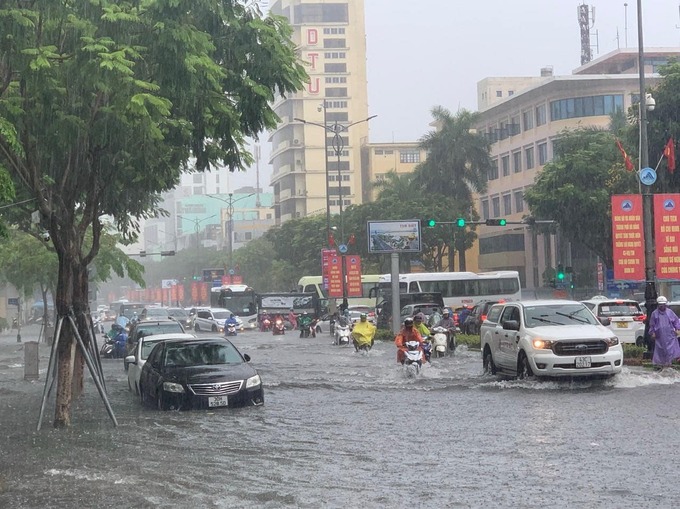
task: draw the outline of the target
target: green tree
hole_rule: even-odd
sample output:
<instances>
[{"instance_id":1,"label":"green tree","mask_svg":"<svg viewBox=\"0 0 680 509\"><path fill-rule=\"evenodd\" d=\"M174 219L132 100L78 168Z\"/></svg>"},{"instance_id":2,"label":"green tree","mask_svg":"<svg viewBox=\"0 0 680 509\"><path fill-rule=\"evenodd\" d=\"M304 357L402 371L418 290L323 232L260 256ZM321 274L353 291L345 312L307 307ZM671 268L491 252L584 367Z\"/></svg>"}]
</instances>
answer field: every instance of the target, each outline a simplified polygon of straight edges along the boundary
<instances>
[{"instance_id":1,"label":"green tree","mask_svg":"<svg viewBox=\"0 0 680 509\"><path fill-rule=\"evenodd\" d=\"M415 178L423 187L426 192L439 195L451 201L451 208L456 210L464 217L469 217L473 208L473 194L486 191L487 177L492 164L489 154L489 141L474 129L478 115L463 109L454 115L448 109L438 106L432 109L432 114L436 128L425 135L420 141L420 146L428 152L427 159L418 166L415 172ZM459 252L459 270L466 271L465 251L470 247L474 237L469 236L469 231L458 236L456 242L451 241L449 245L450 253L449 270L453 270L453 249Z\"/></svg>"},{"instance_id":2,"label":"green tree","mask_svg":"<svg viewBox=\"0 0 680 509\"><path fill-rule=\"evenodd\" d=\"M543 168L533 187L526 192L525 198L533 216L557 221L561 230L568 240L580 243L602 259L608 266L612 265L611 195L635 192L637 187L635 173L625 171L622 159L615 143L616 137L612 132L590 128L562 132L555 146L555 158Z\"/></svg>"},{"instance_id":3,"label":"green tree","mask_svg":"<svg viewBox=\"0 0 680 509\"><path fill-rule=\"evenodd\" d=\"M276 124L277 117L269 105L276 96L300 89L305 76L290 39L291 29L282 17L261 18L257 11L235 0L114 1L110 0L71 2L47 0L15 7L9 2L2 2L0 20L0 164L13 175L15 185L34 198L44 228L49 232L59 259L56 305L59 318L74 310L82 336L89 328L87 268L100 251L103 214L111 215L124 239L135 238L139 219L153 214L161 193L174 187L191 160L199 172L221 164L233 170L242 169L251 161L244 139ZM74 334L67 327L60 343L55 427L70 425L72 389L82 387L82 358L72 362L71 350ZM93 233L89 251L84 249L88 228Z\"/></svg>"}]
</instances>

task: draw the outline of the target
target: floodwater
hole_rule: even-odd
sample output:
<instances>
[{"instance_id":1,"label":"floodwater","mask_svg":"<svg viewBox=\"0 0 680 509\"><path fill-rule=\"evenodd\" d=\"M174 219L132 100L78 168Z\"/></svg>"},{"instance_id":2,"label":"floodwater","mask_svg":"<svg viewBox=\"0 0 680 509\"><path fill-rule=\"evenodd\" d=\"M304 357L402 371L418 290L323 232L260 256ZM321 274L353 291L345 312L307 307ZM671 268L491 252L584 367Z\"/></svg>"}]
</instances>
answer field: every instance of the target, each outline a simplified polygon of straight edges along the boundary
<instances>
[{"instance_id":1,"label":"floodwater","mask_svg":"<svg viewBox=\"0 0 680 509\"><path fill-rule=\"evenodd\" d=\"M657 372L627 367L622 374L608 381L519 381L482 375L480 353L461 350L453 357L434 360L417 379L408 378L395 361L394 345L380 342L367 356L332 344L329 335L304 340L289 332L285 337L250 332L232 339L250 357L264 379L266 404L262 407L213 411L165 412L143 408L129 392L121 361L104 361L109 394L120 426L114 429L91 382L85 399L76 407L71 430L52 429L53 400L40 433L35 431L43 382L21 382L21 359L0 359L0 508L140 508L331 507L346 508L425 507L440 508L515 507L538 508L551 507L676 507L678 502L678 440L680 373L672 370Z\"/></svg>"}]
</instances>

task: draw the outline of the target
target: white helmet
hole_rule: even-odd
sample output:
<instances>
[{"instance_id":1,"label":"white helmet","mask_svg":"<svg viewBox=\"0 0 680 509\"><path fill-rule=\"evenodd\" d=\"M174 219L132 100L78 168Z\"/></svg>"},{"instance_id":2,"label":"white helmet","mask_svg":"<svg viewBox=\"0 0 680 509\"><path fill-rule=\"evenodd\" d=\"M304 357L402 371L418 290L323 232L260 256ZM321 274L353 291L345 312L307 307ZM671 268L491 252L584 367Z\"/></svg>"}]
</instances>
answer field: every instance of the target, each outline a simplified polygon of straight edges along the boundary
<instances>
[{"instance_id":1,"label":"white helmet","mask_svg":"<svg viewBox=\"0 0 680 509\"><path fill-rule=\"evenodd\" d=\"M658 296L657 299L657 304L667 304L668 301L666 297L662 296Z\"/></svg>"}]
</instances>

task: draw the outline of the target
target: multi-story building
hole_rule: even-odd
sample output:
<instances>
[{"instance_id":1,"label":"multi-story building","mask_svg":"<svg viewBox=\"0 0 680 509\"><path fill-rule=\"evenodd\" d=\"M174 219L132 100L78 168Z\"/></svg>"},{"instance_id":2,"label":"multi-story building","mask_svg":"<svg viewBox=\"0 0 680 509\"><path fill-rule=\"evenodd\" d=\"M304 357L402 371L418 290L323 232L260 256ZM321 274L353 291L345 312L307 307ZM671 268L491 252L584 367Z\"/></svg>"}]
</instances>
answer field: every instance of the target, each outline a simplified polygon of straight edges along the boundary
<instances>
[{"instance_id":1,"label":"multi-story building","mask_svg":"<svg viewBox=\"0 0 680 509\"><path fill-rule=\"evenodd\" d=\"M415 167L426 159L426 151L420 148L418 142L401 142L397 143L370 143L362 146L362 181L364 182L362 200L366 202L374 201L381 190L375 185L385 179L388 173L406 174L414 171Z\"/></svg>"},{"instance_id":2,"label":"multi-story building","mask_svg":"<svg viewBox=\"0 0 680 509\"><path fill-rule=\"evenodd\" d=\"M524 193L533 184L538 173L553 156L553 142L562 130L590 126L608 128L611 114L617 111L625 112L639 100L639 86L637 49L619 49L577 68L572 75L554 76L550 68L543 69L539 78L488 78L478 83L478 101L480 112L478 129L492 139L491 156L495 166L489 175L487 192L475 199L481 219L505 218L511 221L521 221L529 212L524 200ZM570 264L569 246L554 234L537 235L535 230L526 226L489 227L481 226L478 231L479 270L519 270L524 288L536 288L543 285L542 276L547 267L556 267L558 263ZM648 86L654 86L659 80L658 67L680 54L680 49L648 49L645 53L645 72Z\"/></svg>"},{"instance_id":3,"label":"multi-story building","mask_svg":"<svg viewBox=\"0 0 680 509\"><path fill-rule=\"evenodd\" d=\"M341 203L345 206L362 202L364 185L361 173L361 146L368 141L368 123L363 121L368 117L364 9L364 0L274 0L270 2L270 13L286 16L294 30L292 38L298 49L300 59L308 64L306 69L310 78L303 91L279 98L273 106L281 120L276 130L271 133L269 139L272 145L270 161L273 167L271 183L274 189L274 212L277 225L290 219L326 212L328 199L331 213L339 212ZM347 126L355 122L360 122L341 131L337 137L329 129L334 125Z\"/></svg>"}]
</instances>

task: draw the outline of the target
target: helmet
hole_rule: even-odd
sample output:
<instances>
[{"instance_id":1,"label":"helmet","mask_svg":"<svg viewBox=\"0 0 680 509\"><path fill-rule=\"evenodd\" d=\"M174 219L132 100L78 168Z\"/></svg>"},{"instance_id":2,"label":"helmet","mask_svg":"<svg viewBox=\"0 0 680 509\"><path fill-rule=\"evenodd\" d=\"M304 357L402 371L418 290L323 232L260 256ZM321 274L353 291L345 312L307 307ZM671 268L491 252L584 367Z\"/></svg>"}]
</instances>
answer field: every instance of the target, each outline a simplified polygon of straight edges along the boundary
<instances>
[{"instance_id":1,"label":"helmet","mask_svg":"<svg viewBox=\"0 0 680 509\"><path fill-rule=\"evenodd\" d=\"M367 318L367 314L365 313L361 313L360 315L360 319L361 321L365 321Z\"/></svg>"},{"instance_id":2,"label":"helmet","mask_svg":"<svg viewBox=\"0 0 680 509\"><path fill-rule=\"evenodd\" d=\"M658 296L657 299L657 304L667 304L668 301L666 297L662 296Z\"/></svg>"},{"instance_id":3,"label":"helmet","mask_svg":"<svg viewBox=\"0 0 680 509\"><path fill-rule=\"evenodd\" d=\"M412 327L413 325L413 319L411 318L406 318L404 321L404 326L407 327Z\"/></svg>"},{"instance_id":4,"label":"helmet","mask_svg":"<svg viewBox=\"0 0 680 509\"><path fill-rule=\"evenodd\" d=\"M449 310L448 309L444 309L442 313L444 317L445 316L446 316L450 314Z\"/></svg>"},{"instance_id":5,"label":"helmet","mask_svg":"<svg viewBox=\"0 0 680 509\"><path fill-rule=\"evenodd\" d=\"M423 313L419 313L415 315L414 319L420 321L424 321L424 317L425 318Z\"/></svg>"}]
</instances>

